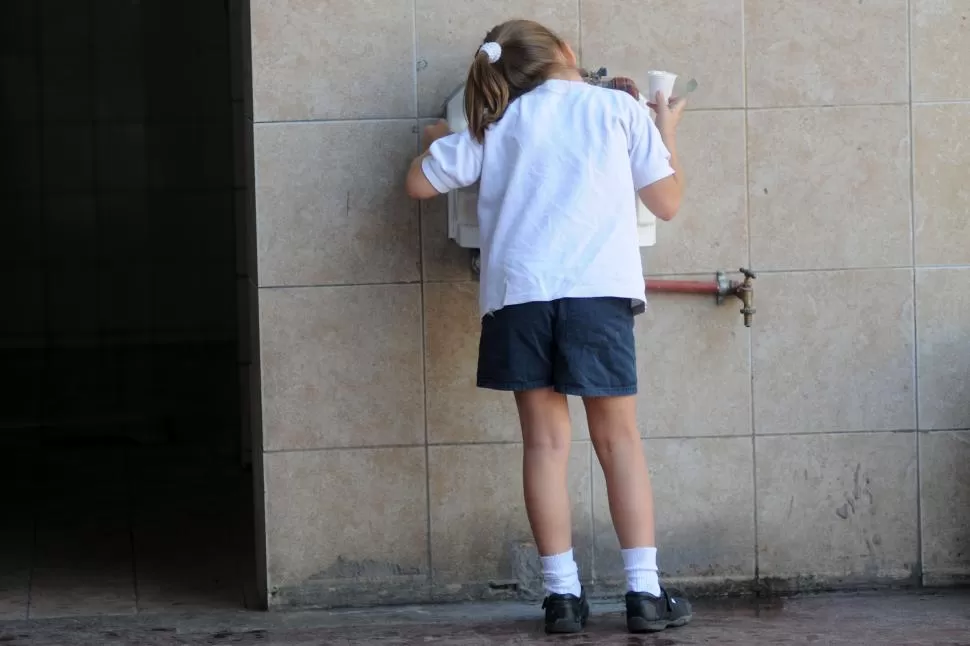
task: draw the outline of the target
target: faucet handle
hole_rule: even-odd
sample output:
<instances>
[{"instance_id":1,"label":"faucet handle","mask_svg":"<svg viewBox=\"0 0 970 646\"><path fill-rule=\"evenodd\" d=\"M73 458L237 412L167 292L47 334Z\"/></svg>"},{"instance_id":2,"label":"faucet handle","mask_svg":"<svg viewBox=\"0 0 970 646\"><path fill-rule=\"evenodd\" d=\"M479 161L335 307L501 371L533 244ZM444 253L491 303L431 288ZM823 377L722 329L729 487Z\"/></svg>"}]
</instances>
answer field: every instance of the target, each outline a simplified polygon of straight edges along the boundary
<instances>
[{"instance_id":1,"label":"faucet handle","mask_svg":"<svg viewBox=\"0 0 970 646\"><path fill-rule=\"evenodd\" d=\"M747 278L752 279L756 279L757 277L756 273L751 270L742 267L738 270L742 274Z\"/></svg>"}]
</instances>

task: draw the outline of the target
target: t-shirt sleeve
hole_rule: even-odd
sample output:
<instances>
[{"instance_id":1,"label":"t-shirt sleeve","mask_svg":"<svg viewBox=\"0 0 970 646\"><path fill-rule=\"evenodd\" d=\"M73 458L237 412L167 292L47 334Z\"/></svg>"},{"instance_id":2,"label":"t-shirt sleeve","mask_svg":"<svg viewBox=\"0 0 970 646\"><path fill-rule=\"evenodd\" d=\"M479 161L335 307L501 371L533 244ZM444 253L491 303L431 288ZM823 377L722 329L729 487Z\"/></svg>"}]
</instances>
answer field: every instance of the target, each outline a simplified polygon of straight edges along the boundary
<instances>
[{"instance_id":1,"label":"t-shirt sleeve","mask_svg":"<svg viewBox=\"0 0 970 646\"><path fill-rule=\"evenodd\" d=\"M422 162L422 170L427 179L440 194L470 186L478 181L481 174L483 155L483 146L471 137L468 130L446 136L434 142L429 149L429 154Z\"/></svg>"},{"instance_id":2,"label":"t-shirt sleeve","mask_svg":"<svg viewBox=\"0 0 970 646\"><path fill-rule=\"evenodd\" d=\"M647 109L638 104L631 107L631 124L629 130L629 150L632 174L636 191L674 174L674 170L670 164L670 153L663 142L659 131L651 118Z\"/></svg>"}]
</instances>

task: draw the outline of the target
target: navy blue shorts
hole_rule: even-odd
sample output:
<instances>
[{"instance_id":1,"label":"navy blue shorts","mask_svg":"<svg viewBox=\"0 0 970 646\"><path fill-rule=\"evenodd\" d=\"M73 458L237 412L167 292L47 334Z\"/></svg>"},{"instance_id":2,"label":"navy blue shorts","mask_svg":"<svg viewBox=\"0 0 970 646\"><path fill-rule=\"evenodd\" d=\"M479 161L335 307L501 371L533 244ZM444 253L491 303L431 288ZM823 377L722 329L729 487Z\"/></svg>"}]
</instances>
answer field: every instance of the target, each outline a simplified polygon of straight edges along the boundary
<instances>
[{"instance_id":1,"label":"navy blue shorts","mask_svg":"<svg viewBox=\"0 0 970 646\"><path fill-rule=\"evenodd\" d=\"M633 395L637 392L637 378L634 329L634 312L629 298L577 298L507 306L482 318L477 379L478 387L506 391L522 391L551 387L561 394L589 397Z\"/></svg>"}]
</instances>

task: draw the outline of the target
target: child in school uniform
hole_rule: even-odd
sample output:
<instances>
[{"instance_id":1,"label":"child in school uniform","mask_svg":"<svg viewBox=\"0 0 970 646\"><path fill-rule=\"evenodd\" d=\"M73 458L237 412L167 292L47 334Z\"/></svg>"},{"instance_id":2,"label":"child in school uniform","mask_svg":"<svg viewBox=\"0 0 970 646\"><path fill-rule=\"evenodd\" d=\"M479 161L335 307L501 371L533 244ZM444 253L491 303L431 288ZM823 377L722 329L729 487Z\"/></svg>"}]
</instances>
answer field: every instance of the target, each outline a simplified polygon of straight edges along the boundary
<instances>
[{"instance_id":1,"label":"child in school uniform","mask_svg":"<svg viewBox=\"0 0 970 646\"><path fill-rule=\"evenodd\" d=\"M473 59L465 88L466 132L450 133L444 121L425 130L426 151L412 162L406 181L409 196L423 200L479 182L478 214L481 255L480 313L482 326L477 375L478 387L515 393L524 446L523 473L527 513L541 559L545 589L545 630L551 634L582 631L590 612L573 554L567 470L571 431L566 395L583 398L591 439L606 478L610 508L627 576L626 621L630 632L651 632L688 623L693 615L688 600L668 594L659 583L651 486L637 422L634 318L645 309L646 300L637 229L637 196L662 221L677 214L685 184L676 149L676 131L686 103L661 96L651 97L657 120L629 93L586 84L569 45L546 27L532 21L512 20L492 29Z\"/></svg>"}]
</instances>

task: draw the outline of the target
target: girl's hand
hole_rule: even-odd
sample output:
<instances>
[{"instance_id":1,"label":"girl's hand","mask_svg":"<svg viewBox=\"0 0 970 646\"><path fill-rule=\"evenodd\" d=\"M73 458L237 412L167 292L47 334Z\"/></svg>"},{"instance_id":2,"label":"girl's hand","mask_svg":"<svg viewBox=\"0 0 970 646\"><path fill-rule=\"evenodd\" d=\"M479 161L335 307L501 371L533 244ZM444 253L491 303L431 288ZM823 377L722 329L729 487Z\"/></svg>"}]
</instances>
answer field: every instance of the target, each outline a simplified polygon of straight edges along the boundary
<instances>
[{"instance_id":1,"label":"girl's hand","mask_svg":"<svg viewBox=\"0 0 970 646\"><path fill-rule=\"evenodd\" d=\"M686 98L680 98L672 97L669 102L664 102L662 93L658 91L654 103L648 104L657 113L656 124L661 133L664 138L674 135L681 119L685 108L687 104Z\"/></svg>"},{"instance_id":2,"label":"girl's hand","mask_svg":"<svg viewBox=\"0 0 970 646\"><path fill-rule=\"evenodd\" d=\"M422 143L424 150L428 150L432 143L439 139L451 134L450 128L445 120L443 119L432 125L424 127Z\"/></svg>"}]
</instances>

